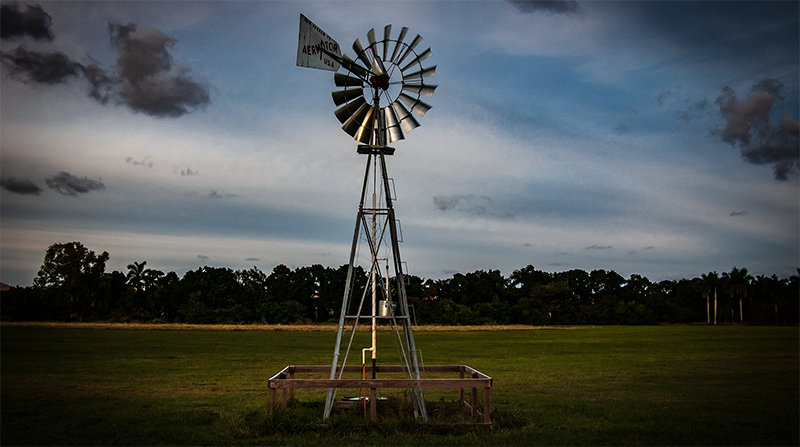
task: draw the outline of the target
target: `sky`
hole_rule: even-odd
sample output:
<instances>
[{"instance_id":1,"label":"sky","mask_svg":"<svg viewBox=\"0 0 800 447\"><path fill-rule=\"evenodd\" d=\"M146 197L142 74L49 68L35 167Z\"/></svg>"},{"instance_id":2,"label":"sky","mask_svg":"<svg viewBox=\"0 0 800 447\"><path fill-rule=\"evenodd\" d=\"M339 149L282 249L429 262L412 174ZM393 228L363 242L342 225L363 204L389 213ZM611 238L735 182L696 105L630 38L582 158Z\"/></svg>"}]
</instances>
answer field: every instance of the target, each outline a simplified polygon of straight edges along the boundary
<instances>
[{"instance_id":1,"label":"sky","mask_svg":"<svg viewBox=\"0 0 800 447\"><path fill-rule=\"evenodd\" d=\"M333 72L296 66L300 13L309 18L354 58L351 42L392 23L394 39L403 25L424 38L418 49L432 48L426 66L437 65L431 108L386 161L396 189L395 211L402 228L401 256L410 274L437 280L478 270L499 269L505 276L528 265L550 272L603 269L658 280L687 278L744 267L753 275L793 276L800 265L800 201L797 122L800 115L800 6L797 2L492 1L122 1L0 2L0 281L12 285L31 285L50 244L78 241L97 253L109 252L108 270L127 272L128 263L146 261L149 268L181 274L206 265L235 269L342 265L348 262L366 158L333 114Z\"/></svg>"}]
</instances>

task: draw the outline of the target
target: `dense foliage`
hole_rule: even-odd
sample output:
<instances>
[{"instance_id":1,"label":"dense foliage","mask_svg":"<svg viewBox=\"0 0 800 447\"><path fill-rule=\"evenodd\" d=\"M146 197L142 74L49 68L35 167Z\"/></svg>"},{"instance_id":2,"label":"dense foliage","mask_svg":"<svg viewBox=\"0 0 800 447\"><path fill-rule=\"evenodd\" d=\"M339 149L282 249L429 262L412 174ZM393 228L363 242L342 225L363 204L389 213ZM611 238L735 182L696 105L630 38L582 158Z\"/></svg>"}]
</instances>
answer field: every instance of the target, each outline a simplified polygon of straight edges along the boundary
<instances>
[{"instance_id":1,"label":"dense foliage","mask_svg":"<svg viewBox=\"0 0 800 447\"><path fill-rule=\"evenodd\" d=\"M613 271L595 270L588 272L576 269L557 273L544 272L529 265L504 278L498 270L457 273L448 279L436 280L407 275L407 294L418 324L470 325L489 324L571 325L580 324L616 324L635 325L665 323L729 322L797 324L799 311L800 277L751 276L745 268L736 268L724 273L711 272L698 278L653 282L635 273L627 279ZM228 268L207 266L186 272L183 277L146 268L146 261L130 263L127 272L104 272L109 253L96 254L78 242L50 246L32 287L15 287L2 293L0 311L3 321L136 321L202 323L284 323L338 321L347 273L347 264L335 269L318 265L290 269L284 265L277 265L269 275L256 268L235 271ZM357 296L368 283L367 273L359 267L355 270L353 282Z\"/></svg>"}]
</instances>

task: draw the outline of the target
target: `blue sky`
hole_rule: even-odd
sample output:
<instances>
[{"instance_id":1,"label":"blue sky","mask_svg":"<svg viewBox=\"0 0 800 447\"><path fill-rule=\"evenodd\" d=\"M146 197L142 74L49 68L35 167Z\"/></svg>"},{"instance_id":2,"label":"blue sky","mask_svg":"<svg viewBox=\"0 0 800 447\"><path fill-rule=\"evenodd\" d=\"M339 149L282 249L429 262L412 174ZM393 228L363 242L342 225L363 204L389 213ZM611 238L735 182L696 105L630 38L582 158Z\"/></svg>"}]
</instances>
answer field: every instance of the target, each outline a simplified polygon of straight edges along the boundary
<instances>
[{"instance_id":1,"label":"blue sky","mask_svg":"<svg viewBox=\"0 0 800 447\"><path fill-rule=\"evenodd\" d=\"M687 278L743 266L755 274L789 276L800 266L797 120L800 116L800 10L797 2L516 2L490 1L303 2L299 1L3 2L2 71L0 82L0 281L13 285L30 285L50 244L77 240L96 252L109 251L108 270L126 271L126 264L145 260L148 267L181 274L204 265L270 270L276 265L347 264L365 160L333 114L333 73L296 66L298 26L301 12L337 41L352 58L351 42L392 23L394 39L404 25L434 52L427 65L437 65L431 109L386 162L397 191L396 211L405 237L400 251L410 273L432 279L483 269L499 269L506 275L529 264L546 271L612 269L627 277L635 272L653 280ZM10 17L31 26L9 26Z\"/></svg>"}]
</instances>

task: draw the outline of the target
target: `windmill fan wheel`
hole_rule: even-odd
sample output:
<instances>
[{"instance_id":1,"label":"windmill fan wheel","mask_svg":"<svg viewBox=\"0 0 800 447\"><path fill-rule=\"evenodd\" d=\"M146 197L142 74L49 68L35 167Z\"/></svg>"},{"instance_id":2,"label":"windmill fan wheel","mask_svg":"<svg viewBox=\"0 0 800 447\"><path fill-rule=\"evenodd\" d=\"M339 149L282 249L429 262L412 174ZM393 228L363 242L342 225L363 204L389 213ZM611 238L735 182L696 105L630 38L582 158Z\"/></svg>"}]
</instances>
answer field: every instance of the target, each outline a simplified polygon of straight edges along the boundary
<instances>
[{"instance_id":1,"label":"windmill fan wheel","mask_svg":"<svg viewBox=\"0 0 800 447\"><path fill-rule=\"evenodd\" d=\"M422 96L432 97L437 85L425 84L425 79L435 75L436 65L426 69L421 63L432 55L430 48L420 53L415 50L423 39L419 34L409 43L404 42L409 28L403 27L397 39L391 38L392 25L385 25L383 40L376 40L374 28L367 33L368 47L363 47L359 40L355 40L352 47L356 54L355 61L344 55L340 64L348 73L334 73L335 86L343 88L332 93L334 103L340 107L333 113L343 125L342 129L356 140L364 144L382 146L395 141L404 139L404 132L410 132L420 125L414 115L423 116L432 107L421 100Z\"/></svg>"}]
</instances>

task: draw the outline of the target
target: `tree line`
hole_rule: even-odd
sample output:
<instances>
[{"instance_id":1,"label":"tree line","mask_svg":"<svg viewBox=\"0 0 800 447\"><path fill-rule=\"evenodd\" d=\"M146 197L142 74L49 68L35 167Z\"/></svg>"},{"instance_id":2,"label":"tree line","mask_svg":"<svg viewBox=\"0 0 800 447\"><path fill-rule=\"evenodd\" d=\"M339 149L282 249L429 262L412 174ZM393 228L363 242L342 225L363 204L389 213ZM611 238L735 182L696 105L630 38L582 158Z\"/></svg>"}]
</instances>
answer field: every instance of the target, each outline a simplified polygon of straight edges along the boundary
<instances>
[{"instance_id":1,"label":"tree line","mask_svg":"<svg viewBox=\"0 0 800 447\"><path fill-rule=\"evenodd\" d=\"M746 268L733 267L730 272L710 272L698 278L652 282L644 276L633 274L627 279L612 270L546 272L529 265L505 277L497 270L481 270L437 280L406 275L406 292L417 324L470 325L494 324L559 325L600 324L647 325L663 323L702 323L797 324L799 319L800 279L797 275L786 278L749 274ZM31 287L12 287L0 295L0 315L3 321L96 321L184 323L243 323L282 324L338 321L348 269L347 265L334 268L315 265L292 269L279 264L268 274L255 267L244 270L206 266L188 271L180 278L175 272L164 273L147 267L146 260L127 265L127 272L106 272L107 251L98 255L78 242L52 244L47 250L43 263ZM355 296L360 296L368 282L368 272L356 266L352 282Z\"/></svg>"}]
</instances>

